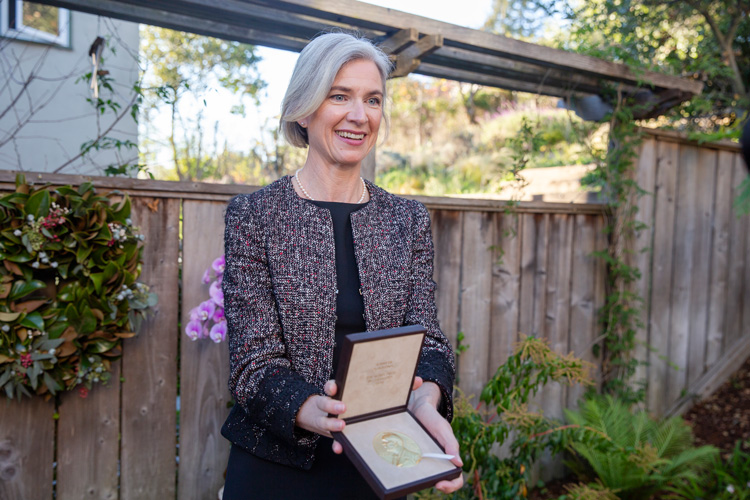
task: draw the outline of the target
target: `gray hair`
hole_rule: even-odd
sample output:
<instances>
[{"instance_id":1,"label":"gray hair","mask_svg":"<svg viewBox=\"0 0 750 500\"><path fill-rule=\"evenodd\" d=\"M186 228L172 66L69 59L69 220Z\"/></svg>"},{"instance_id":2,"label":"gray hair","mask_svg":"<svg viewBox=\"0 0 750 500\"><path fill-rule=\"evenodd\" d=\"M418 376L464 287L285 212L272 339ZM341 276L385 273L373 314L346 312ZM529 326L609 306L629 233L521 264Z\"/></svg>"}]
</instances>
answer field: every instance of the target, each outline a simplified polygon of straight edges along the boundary
<instances>
[{"instance_id":1,"label":"gray hair","mask_svg":"<svg viewBox=\"0 0 750 500\"><path fill-rule=\"evenodd\" d=\"M325 33L312 40L301 52L296 64L282 104L280 123L280 128L287 141L294 146L305 148L308 144L307 130L299 125L298 120L310 115L318 109L327 96L340 69L348 62L361 59L372 61L377 67L383 82L383 98L382 103L387 135L389 120L385 109L387 100L385 83L392 66L388 56L369 40L345 33Z\"/></svg>"}]
</instances>

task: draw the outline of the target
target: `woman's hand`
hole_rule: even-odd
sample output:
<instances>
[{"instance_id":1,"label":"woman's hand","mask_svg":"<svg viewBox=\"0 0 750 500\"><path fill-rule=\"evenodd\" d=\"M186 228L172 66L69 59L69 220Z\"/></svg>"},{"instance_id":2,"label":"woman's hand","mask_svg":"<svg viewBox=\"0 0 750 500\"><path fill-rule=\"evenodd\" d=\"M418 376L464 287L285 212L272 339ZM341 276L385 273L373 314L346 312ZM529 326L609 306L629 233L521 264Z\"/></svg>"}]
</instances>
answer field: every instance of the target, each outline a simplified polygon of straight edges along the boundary
<instances>
[{"instance_id":1,"label":"woman's hand","mask_svg":"<svg viewBox=\"0 0 750 500\"><path fill-rule=\"evenodd\" d=\"M416 377L408 407L424 426L444 448L446 454L455 455L451 462L462 468L463 463L460 457L458 444L449 422L443 418L437 410L441 397L441 392L438 385L432 382L423 382L420 377ZM464 484L462 475L451 481L440 481L434 487L442 492L447 494L457 491Z\"/></svg>"},{"instance_id":2,"label":"woman's hand","mask_svg":"<svg viewBox=\"0 0 750 500\"><path fill-rule=\"evenodd\" d=\"M346 411L345 404L330 397L335 395L337 390L336 384L333 380L329 380L325 385L324 390L327 396L317 395L310 396L303 404L298 411L295 424L299 427L303 429L329 437L332 437L330 432L341 431L344 429L345 423L342 419L332 418L327 415L331 414L340 415ZM335 453L341 453L343 449L340 444L334 441L333 449Z\"/></svg>"}]
</instances>

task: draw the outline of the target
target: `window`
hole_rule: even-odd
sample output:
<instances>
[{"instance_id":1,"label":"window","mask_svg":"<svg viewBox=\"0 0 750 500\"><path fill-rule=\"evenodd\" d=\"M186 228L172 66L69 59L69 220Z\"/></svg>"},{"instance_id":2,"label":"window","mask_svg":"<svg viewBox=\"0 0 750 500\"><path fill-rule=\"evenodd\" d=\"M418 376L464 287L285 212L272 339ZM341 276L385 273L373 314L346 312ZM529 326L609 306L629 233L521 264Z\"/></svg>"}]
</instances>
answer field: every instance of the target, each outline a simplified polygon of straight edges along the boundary
<instances>
[{"instance_id":1,"label":"window","mask_svg":"<svg viewBox=\"0 0 750 500\"><path fill-rule=\"evenodd\" d=\"M21 0L5 0L0 3L0 36L21 40L70 47L70 10Z\"/></svg>"}]
</instances>

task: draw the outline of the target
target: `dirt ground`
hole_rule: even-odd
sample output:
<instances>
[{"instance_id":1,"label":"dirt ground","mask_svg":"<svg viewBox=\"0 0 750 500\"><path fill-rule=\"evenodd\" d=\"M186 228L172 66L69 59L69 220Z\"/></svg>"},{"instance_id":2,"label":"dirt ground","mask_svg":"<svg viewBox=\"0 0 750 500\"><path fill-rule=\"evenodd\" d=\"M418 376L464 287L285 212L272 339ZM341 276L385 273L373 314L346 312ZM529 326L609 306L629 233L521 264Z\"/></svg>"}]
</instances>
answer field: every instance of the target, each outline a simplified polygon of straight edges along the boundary
<instances>
[{"instance_id":1,"label":"dirt ground","mask_svg":"<svg viewBox=\"0 0 750 500\"><path fill-rule=\"evenodd\" d=\"M689 412L684 415L684 419L693 427L696 445L712 445L722 450L722 455L725 459L735 447L736 442L740 441L746 451L750 450L750 359L748 359L740 369L712 396L694 406ZM548 483L544 492L537 490L530 492L529 500L541 500L556 499L561 495L566 493L564 487L567 481L562 480Z\"/></svg>"}]
</instances>

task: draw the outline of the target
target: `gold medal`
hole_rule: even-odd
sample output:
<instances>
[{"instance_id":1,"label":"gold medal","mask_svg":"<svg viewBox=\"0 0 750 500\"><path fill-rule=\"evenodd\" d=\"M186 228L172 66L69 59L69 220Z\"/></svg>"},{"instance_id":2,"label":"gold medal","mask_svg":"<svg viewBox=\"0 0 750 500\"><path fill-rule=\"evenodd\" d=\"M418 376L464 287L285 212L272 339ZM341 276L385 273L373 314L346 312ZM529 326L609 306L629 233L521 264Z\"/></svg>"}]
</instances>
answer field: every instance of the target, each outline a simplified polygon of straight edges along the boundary
<instances>
[{"instance_id":1,"label":"gold medal","mask_svg":"<svg viewBox=\"0 0 750 500\"><path fill-rule=\"evenodd\" d=\"M417 465L420 461L422 457L422 453L418 444L411 438L403 433L392 431L385 431L376 435L373 440L373 446L376 453L385 461L399 467L412 467Z\"/></svg>"}]
</instances>

